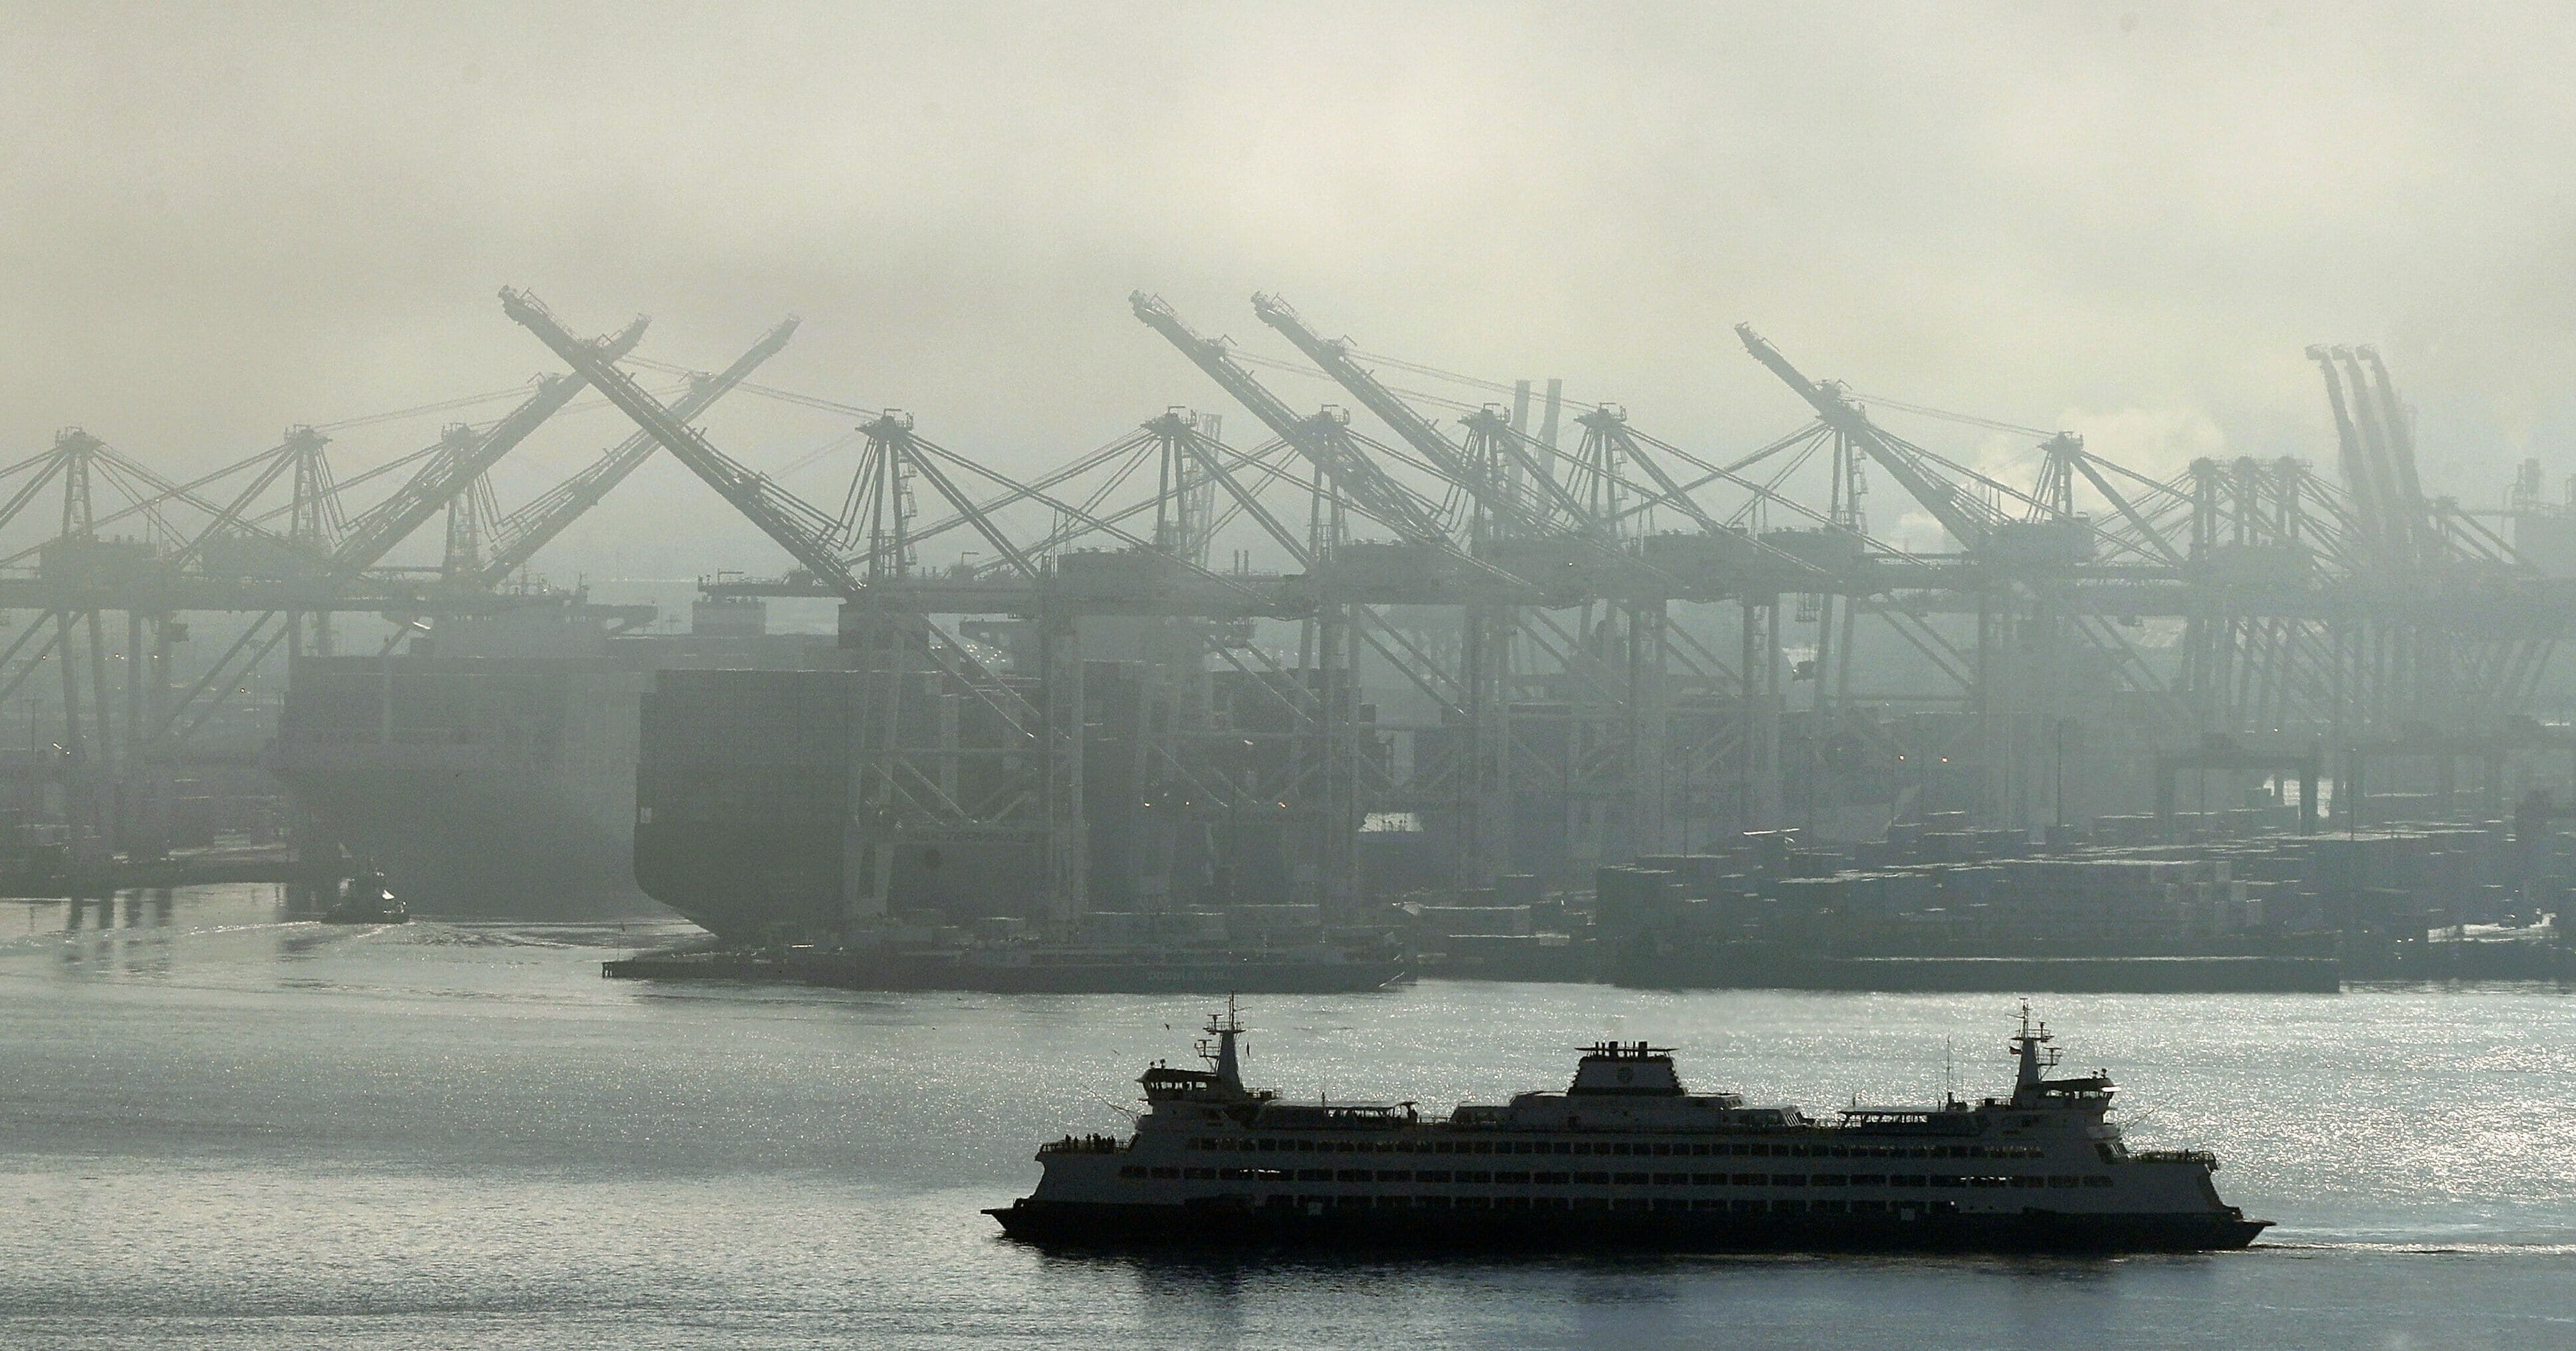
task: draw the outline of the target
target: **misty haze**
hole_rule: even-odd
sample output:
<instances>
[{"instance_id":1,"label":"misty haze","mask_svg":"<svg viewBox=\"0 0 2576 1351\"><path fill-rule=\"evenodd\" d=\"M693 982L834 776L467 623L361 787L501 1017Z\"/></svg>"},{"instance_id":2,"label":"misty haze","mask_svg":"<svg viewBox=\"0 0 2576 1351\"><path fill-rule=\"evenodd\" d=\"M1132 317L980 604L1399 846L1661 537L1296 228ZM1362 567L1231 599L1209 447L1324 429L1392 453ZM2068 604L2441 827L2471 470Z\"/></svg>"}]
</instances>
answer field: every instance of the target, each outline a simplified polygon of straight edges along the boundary
<instances>
[{"instance_id":1,"label":"misty haze","mask_svg":"<svg viewBox=\"0 0 2576 1351\"><path fill-rule=\"evenodd\" d=\"M1 1340L20 1346L1270 1347L2557 1347L2576 1232L2576 944L2561 925L2576 879L2576 587L2576 21L2553 9L2123 3L2095 6L0 5L0 835Z\"/></svg>"}]
</instances>

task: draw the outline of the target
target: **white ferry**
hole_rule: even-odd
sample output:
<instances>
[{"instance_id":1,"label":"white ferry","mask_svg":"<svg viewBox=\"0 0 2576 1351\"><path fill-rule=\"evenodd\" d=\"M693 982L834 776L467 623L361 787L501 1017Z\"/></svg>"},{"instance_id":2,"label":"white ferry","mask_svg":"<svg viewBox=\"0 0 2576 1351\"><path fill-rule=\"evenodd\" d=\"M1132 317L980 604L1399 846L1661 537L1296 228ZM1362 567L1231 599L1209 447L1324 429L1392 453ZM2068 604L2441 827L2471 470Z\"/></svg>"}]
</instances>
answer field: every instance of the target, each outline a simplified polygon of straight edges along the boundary
<instances>
[{"instance_id":1,"label":"white ferry","mask_svg":"<svg viewBox=\"0 0 2576 1351\"><path fill-rule=\"evenodd\" d=\"M1566 1091L1521 1093L1502 1106L1460 1105L1445 1120L1427 1119L1411 1104L1299 1103L1243 1086L1237 1053L1243 1027L1231 1002L1196 1048L1207 1069L1151 1066L1140 1079L1148 1105L1131 1136L1069 1136L1040 1147L1041 1180L1032 1195L988 1212L1015 1238L1078 1244L1157 1242L1536 1247L1639 1246L1695 1250L1949 1249L2115 1251L2241 1249L2270 1224L2222 1202L2211 1181L2219 1163L2206 1151L2131 1151L2106 1115L2115 1089L2104 1073L2052 1079L2060 1055L2026 1008L2011 1047L2019 1072L2009 1096L1914 1107L1849 1107L1821 1120L1790 1106L1751 1106L1735 1093L1692 1093L1678 1078L1670 1050L1641 1043L1601 1043L1586 1050Z\"/></svg>"}]
</instances>

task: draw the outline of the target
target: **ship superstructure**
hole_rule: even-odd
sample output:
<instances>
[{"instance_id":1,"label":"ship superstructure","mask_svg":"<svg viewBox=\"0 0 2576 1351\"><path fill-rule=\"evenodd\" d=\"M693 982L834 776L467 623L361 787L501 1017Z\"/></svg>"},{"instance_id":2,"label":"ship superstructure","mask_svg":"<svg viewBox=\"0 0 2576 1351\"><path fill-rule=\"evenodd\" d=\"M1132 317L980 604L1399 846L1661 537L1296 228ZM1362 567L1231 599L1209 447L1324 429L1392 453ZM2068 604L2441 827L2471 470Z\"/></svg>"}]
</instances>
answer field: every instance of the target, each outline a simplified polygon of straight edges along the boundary
<instances>
[{"instance_id":1,"label":"ship superstructure","mask_svg":"<svg viewBox=\"0 0 2576 1351\"><path fill-rule=\"evenodd\" d=\"M1739 1094L1693 1092L1679 1079L1670 1049L1638 1041L1586 1048L1565 1091L1520 1093L1502 1105L1461 1105L1444 1119L1424 1117L1414 1104L1298 1103L1243 1085L1237 1046L1244 1028L1230 1003L1199 1047L1206 1069L1153 1065L1140 1079L1148 1106L1130 1136L1068 1136L1040 1148L1041 1181L1032 1195L991 1213L1013 1236L1066 1241L1312 1242L1564 1246L1607 1243L1703 1249L1961 1248L2083 1250L2188 1250L2244 1247L2268 1225L2221 1201L2211 1181L2218 1161L2203 1151L2131 1151L2107 1115L2115 1089L2105 1073L2052 1078L2059 1061L2050 1032L2027 1015L2011 1043L2018 1073L2008 1096L1907 1107L1849 1107L1820 1119L1791 1106L1748 1104Z\"/></svg>"}]
</instances>

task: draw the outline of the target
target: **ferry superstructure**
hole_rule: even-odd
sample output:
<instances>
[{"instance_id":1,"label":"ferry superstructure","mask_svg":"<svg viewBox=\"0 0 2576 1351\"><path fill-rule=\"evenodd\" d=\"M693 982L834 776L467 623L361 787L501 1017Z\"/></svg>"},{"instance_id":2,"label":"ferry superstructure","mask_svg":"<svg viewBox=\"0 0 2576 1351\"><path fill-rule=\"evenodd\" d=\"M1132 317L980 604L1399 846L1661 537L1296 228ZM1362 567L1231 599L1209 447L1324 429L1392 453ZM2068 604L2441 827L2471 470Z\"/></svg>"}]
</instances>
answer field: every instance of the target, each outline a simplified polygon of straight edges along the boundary
<instances>
[{"instance_id":1,"label":"ferry superstructure","mask_svg":"<svg viewBox=\"0 0 2576 1351\"><path fill-rule=\"evenodd\" d=\"M2107 1115L2115 1089L2105 1073L2050 1078L2060 1059L2047 1029L2025 1015L2011 1046L2019 1069L2010 1095L1916 1107L1851 1107L1825 1118L1684 1087L1669 1049L1640 1042L1592 1045L1565 1091L1520 1093L1503 1106L1462 1105L1444 1119L1426 1118L1414 1104L1295 1103L1242 1084L1237 1048L1243 1028L1231 1004L1198 1047L1207 1069L1153 1065L1140 1079L1148 1106L1130 1136L1069 1136L1040 1147L1041 1181L1032 1195L988 1212L1014 1237L1061 1242L1314 1243L1409 1246L1646 1246L1705 1251L1874 1249L2201 1250L2245 1247L2269 1224L2222 1202L2211 1181L2218 1161L2206 1151L2131 1151Z\"/></svg>"}]
</instances>

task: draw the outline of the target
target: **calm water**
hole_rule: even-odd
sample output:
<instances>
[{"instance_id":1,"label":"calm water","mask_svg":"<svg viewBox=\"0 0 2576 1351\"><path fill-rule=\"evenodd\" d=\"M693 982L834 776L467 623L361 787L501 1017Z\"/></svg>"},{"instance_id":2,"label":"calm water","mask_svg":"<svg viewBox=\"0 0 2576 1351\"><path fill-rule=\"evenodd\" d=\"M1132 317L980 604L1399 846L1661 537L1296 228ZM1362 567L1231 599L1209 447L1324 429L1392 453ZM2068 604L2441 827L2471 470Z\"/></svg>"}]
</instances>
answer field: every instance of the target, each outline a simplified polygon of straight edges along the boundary
<instances>
[{"instance_id":1,"label":"calm water","mask_svg":"<svg viewBox=\"0 0 2576 1351\"><path fill-rule=\"evenodd\" d=\"M1527 1347L2576 1346L2576 998L2548 988L2394 989L2298 997L2050 997L2043 1008L2079 1063L2113 1070L2135 1141L2217 1148L2226 1196L2282 1226L2245 1254L2112 1261L1711 1259L1392 1262L1055 1258L1002 1240L978 1210L1027 1190L1034 1142L1068 1130L1112 1129L1144 1061L1184 1055L1205 1001L655 988L600 980L596 963L653 937L611 930L441 926L342 931L282 922L267 889L241 888L101 908L0 902L0 1346L642 1347ZM1807 1104L1938 1096L1952 1040L1963 1093L1996 1085L2013 1001L1998 997L1635 993L1585 987L1436 984L1384 996L1261 1000L1251 1008L1250 1077L1296 1093L1449 1103L1562 1082L1575 1044L1610 1034L1676 1043L1692 1083Z\"/></svg>"}]
</instances>

